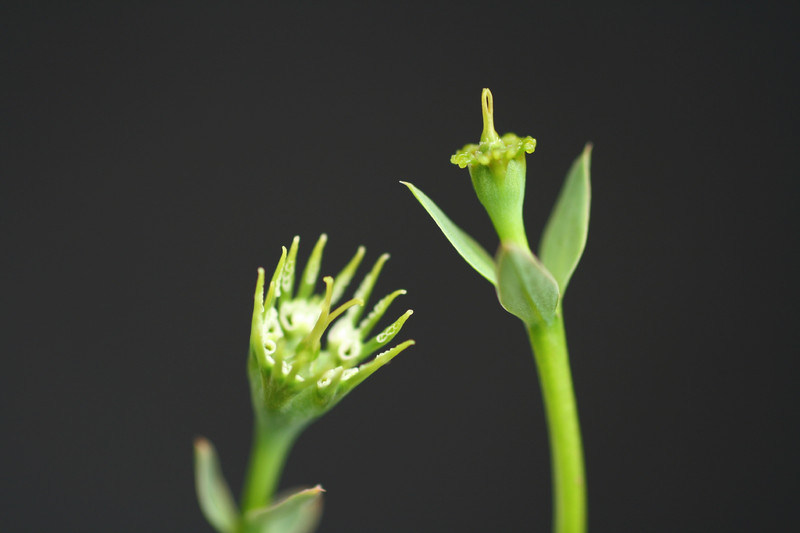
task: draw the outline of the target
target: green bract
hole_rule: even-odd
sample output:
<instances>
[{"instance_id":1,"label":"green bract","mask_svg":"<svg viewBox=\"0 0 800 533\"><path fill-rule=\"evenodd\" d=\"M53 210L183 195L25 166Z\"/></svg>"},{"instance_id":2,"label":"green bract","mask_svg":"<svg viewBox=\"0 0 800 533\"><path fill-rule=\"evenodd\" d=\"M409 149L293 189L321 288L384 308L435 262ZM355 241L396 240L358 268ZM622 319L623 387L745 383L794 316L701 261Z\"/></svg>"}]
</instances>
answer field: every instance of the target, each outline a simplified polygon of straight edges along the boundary
<instances>
[{"instance_id":1,"label":"green bract","mask_svg":"<svg viewBox=\"0 0 800 533\"><path fill-rule=\"evenodd\" d=\"M567 285L583 253L587 241L591 199L590 168L592 144L587 144L582 154L574 162L569 170L558 198L543 232L540 244L540 257L558 283L562 294L566 289Z\"/></svg>"},{"instance_id":2,"label":"green bract","mask_svg":"<svg viewBox=\"0 0 800 533\"><path fill-rule=\"evenodd\" d=\"M368 299L388 255L381 256L355 292L355 297L334 308L347 286L364 255L364 249L360 248L350 262L336 277L324 277L325 292L317 294L312 293L317 280L326 235L322 235L314 248L295 290L295 269L299 238L295 238L288 252L284 250L265 293L265 272L259 268L255 297L250 346L249 370L253 403L256 413L266 418L269 425L303 425L324 413L370 375L414 342L409 340L380 353L368 362L364 361L391 341L412 313L409 309L394 322L376 335L371 334L394 299L406 291L397 290L380 300L365 318L361 318L364 304Z\"/></svg>"}]
</instances>

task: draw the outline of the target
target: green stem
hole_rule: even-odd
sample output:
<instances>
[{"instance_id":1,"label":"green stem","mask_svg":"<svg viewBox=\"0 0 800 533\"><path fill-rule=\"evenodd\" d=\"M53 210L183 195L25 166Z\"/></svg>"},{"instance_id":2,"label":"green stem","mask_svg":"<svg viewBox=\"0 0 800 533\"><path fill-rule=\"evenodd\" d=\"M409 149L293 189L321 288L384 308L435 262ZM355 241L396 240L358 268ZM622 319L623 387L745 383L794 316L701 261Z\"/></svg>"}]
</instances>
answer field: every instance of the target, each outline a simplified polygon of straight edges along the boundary
<instances>
[{"instance_id":1,"label":"green stem","mask_svg":"<svg viewBox=\"0 0 800 533\"><path fill-rule=\"evenodd\" d=\"M302 428L291 426L280 428L270 427L255 416L254 431L252 448L246 476L242 500L242 514L254 509L258 509L268 506L271 502L278 484L285 461L296 438Z\"/></svg>"},{"instance_id":2,"label":"green stem","mask_svg":"<svg viewBox=\"0 0 800 533\"><path fill-rule=\"evenodd\" d=\"M551 324L530 325L528 332L539 376L549 431L552 466L554 509L553 533L584 533L586 529L586 492L583 453L577 409L570 369L562 313L560 308Z\"/></svg>"}]
</instances>

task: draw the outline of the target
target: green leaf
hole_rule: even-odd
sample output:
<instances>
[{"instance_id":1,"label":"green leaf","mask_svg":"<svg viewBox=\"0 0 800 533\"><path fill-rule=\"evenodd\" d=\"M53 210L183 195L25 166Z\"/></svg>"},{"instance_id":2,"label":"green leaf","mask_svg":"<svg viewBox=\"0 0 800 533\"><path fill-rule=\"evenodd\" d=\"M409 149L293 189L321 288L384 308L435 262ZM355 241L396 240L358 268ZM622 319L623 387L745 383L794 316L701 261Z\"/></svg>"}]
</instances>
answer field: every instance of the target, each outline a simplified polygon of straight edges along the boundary
<instances>
[{"instance_id":1,"label":"green leaf","mask_svg":"<svg viewBox=\"0 0 800 533\"><path fill-rule=\"evenodd\" d=\"M549 323L554 318L559 297L558 285L552 276L536 257L527 249L511 244L502 244L497 254L497 278L498 282L496 287L498 298L501 304L507 311L521 319L529 326L542 322Z\"/></svg>"},{"instance_id":2,"label":"green leaf","mask_svg":"<svg viewBox=\"0 0 800 533\"><path fill-rule=\"evenodd\" d=\"M409 317L413 314L413 310L408 310L403 314L397 320L387 327L372 339L362 346L359 358L364 358L393 340L395 336L399 333L402 327Z\"/></svg>"},{"instance_id":3,"label":"green leaf","mask_svg":"<svg viewBox=\"0 0 800 533\"><path fill-rule=\"evenodd\" d=\"M379 369L393 360L399 354L409 347L415 344L415 340L407 340L402 343L378 354L372 360L357 367L357 372L341 383L338 393L337 403ZM355 369L348 369L351 372Z\"/></svg>"},{"instance_id":4,"label":"green leaf","mask_svg":"<svg viewBox=\"0 0 800 533\"><path fill-rule=\"evenodd\" d=\"M307 262L300 281L298 292L296 298L307 299L313 294L319 273L323 251L325 245L327 241L327 235L323 233L320 236Z\"/></svg>"},{"instance_id":5,"label":"green leaf","mask_svg":"<svg viewBox=\"0 0 800 533\"><path fill-rule=\"evenodd\" d=\"M338 273L334 279L333 293L331 302L334 304L341 298L353 277L365 254L365 249L363 246L359 246L355 255L345 267Z\"/></svg>"},{"instance_id":6,"label":"green leaf","mask_svg":"<svg viewBox=\"0 0 800 533\"><path fill-rule=\"evenodd\" d=\"M275 504L265 509L251 511L246 514L244 520L244 533L310 533L315 530L320 520L322 511L322 495L324 491L320 485L313 488L298 491Z\"/></svg>"},{"instance_id":7,"label":"green leaf","mask_svg":"<svg viewBox=\"0 0 800 533\"><path fill-rule=\"evenodd\" d=\"M420 190L410 183L400 181L406 185L432 218L459 254L480 274L496 286L495 266L491 256L486 250L471 237L452 222L431 199Z\"/></svg>"},{"instance_id":8,"label":"green leaf","mask_svg":"<svg viewBox=\"0 0 800 533\"><path fill-rule=\"evenodd\" d=\"M380 320L388 309L391 303L400 295L405 295L407 291L401 289L395 291L381 299L373 308L371 312L360 322L357 328L359 341L363 341L366 337Z\"/></svg>"},{"instance_id":9,"label":"green leaf","mask_svg":"<svg viewBox=\"0 0 800 533\"><path fill-rule=\"evenodd\" d=\"M347 311L345 320L349 322L355 327L364 310L364 306L368 301L377 280L384 265L389 258L389 254L384 253L377 260L369 273L367 273L354 294L354 298L362 301L361 305L350 307Z\"/></svg>"},{"instance_id":10,"label":"green leaf","mask_svg":"<svg viewBox=\"0 0 800 533\"><path fill-rule=\"evenodd\" d=\"M233 499L229 488L222 474L220 466L215 449L209 441L203 438L198 438L195 442L195 474L197 495L202 512L210 524L220 533L232 533L236 531L239 520L239 512Z\"/></svg>"},{"instance_id":11,"label":"green leaf","mask_svg":"<svg viewBox=\"0 0 800 533\"><path fill-rule=\"evenodd\" d=\"M562 296L565 292L569 281L583 253L587 239L590 210L591 193L590 186L590 163L592 144L587 144L583 152L575 161L570 169L542 236L540 248L540 256L542 261L558 283Z\"/></svg>"}]
</instances>

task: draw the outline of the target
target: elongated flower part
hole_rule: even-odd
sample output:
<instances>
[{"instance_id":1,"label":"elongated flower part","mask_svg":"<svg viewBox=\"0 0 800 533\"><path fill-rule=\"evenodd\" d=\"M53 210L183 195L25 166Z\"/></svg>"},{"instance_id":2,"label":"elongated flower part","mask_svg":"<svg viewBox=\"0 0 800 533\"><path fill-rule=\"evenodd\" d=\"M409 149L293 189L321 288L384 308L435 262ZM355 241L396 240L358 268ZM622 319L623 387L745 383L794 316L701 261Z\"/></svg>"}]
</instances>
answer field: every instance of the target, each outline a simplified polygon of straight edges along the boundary
<instances>
[{"instance_id":1,"label":"elongated flower part","mask_svg":"<svg viewBox=\"0 0 800 533\"><path fill-rule=\"evenodd\" d=\"M392 302L406 291L398 290L379 300L362 320L363 310L388 255L381 256L356 290L353 298L339 303L365 254L364 248L360 247L352 259L335 277L327 276L322 279L324 291L316 292L324 247L328 238L323 234L317 242L300 276L296 277L299 238L295 237L288 251L284 247L279 263L268 282L264 269L259 269L255 295L251 335L249 371L254 409L271 423L282 425L305 424L327 411L367 377L415 342L408 340L386 349L413 312L408 310L393 322L381 329L376 328Z\"/></svg>"}]
</instances>

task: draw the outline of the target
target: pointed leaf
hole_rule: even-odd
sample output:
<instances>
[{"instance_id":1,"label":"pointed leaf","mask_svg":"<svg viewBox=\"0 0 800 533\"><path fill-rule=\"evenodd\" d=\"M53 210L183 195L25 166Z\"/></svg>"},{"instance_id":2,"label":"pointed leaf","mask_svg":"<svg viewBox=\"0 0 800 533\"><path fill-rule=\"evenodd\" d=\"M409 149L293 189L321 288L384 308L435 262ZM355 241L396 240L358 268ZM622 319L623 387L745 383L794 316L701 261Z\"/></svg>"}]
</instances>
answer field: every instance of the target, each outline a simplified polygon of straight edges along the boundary
<instances>
[{"instance_id":1,"label":"pointed leaf","mask_svg":"<svg viewBox=\"0 0 800 533\"><path fill-rule=\"evenodd\" d=\"M365 249L363 246L359 246L355 255L345 267L338 273L334 279L334 285L332 297L332 303L336 303L340 299L353 277L365 253Z\"/></svg>"},{"instance_id":2,"label":"pointed leaf","mask_svg":"<svg viewBox=\"0 0 800 533\"><path fill-rule=\"evenodd\" d=\"M558 285L549 272L530 251L512 244L504 244L499 248L497 259L497 294L502 307L522 320L529 326L543 321L548 323L554 318L559 297Z\"/></svg>"},{"instance_id":3,"label":"pointed leaf","mask_svg":"<svg viewBox=\"0 0 800 533\"><path fill-rule=\"evenodd\" d=\"M275 304L274 300L280 293L280 277L282 273L287 256L287 251L285 247L282 247L282 252L281 257L270 281L267 296L263 300L262 313L267 311ZM257 288L257 295L259 293Z\"/></svg>"},{"instance_id":4,"label":"pointed leaf","mask_svg":"<svg viewBox=\"0 0 800 533\"><path fill-rule=\"evenodd\" d=\"M291 495L268 508L249 512L244 516L244 533L311 533L317 528L322 512L322 495L324 491L320 485L313 488L302 490Z\"/></svg>"},{"instance_id":5,"label":"pointed leaf","mask_svg":"<svg viewBox=\"0 0 800 533\"><path fill-rule=\"evenodd\" d=\"M388 309L390 304L400 295L405 295L407 291L401 289L395 291L383 298L377 303L369 314L359 324L357 328L358 332L359 340L363 340L372 330Z\"/></svg>"},{"instance_id":6,"label":"pointed leaf","mask_svg":"<svg viewBox=\"0 0 800 533\"><path fill-rule=\"evenodd\" d=\"M311 253L301 277L297 297L299 299L306 299L313 294L317 280L321 264L322 256L324 247L327 241L327 235L323 233L319 238Z\"/></svg>"},{"instance_id":7,"label":"pointed leaf","mask_svg":"<svg viewBox=\"0 0 800 533\"><path fill-rule=\"evenodd\" d=\"M406 185L432 218L459 254L480 274L496 286L495 266L491 256L484 248L471 237L452 222L431 199L420 190L410 183L400 182Z\"/></svg>"},{"instance_id":8,"label":"pointed leaf","mask_svg":"<svg viewBox=\"0 0 800 533\"><path fill-rule=\"evenodd\" d=\"M292 299L295 279L296 267L296 260L299 244L299 236L295 236L290 247L288 255L285 260L283 270L280 275L278 296L282 297L283 301Z\"/></svg>"},{"instance_id":9,"label":"pointed leaf","mask_svg":"<svg viewBox=\"0 0 800 533\"><path fill-rule=\"evenodd\" d=\"M591 144L587 144L583 152L575 161L570 169L542 236L540 248L540 256L543 263L552 274L559 286L562 297L565 292L569 281L583 253L587 239L590 210L591 191L590 186L590 172Z\"/></svg>"},{"instance_id":10,"label":"pointed leaf","mask_svg":"<svg viewBox=\"0 0 800 533\"><path fill-rule=\"evenodd\" d=\"M384 265L389 258L389 254L383 253L378 259L369 273L364 278L355 293L354 298L361 301L361 305L352 307L347 311L346 320L355 327L364 311L364 306L368 301L377 280Z\"/></svg>"},{"instance_id":11,"label":"pointed leaf","mask_svg":"<svg viewBox=\"0 0 800 533\"><path fill-rule=\"evenodd\" d=\"M390 362L399 354L407 348L415 344L414 340L408 340L376 355L374 359L355 368L349 369L344 373L340 387L340 396L339 401L348 393L351 391L379 369Z\"/></svg>"},{"instance_id":12,"label":"pointed leaf","mask_svg":"<svg viewBox=\"0 0 800 533\"><path fill-rule=\"evenodd\" d=\"M236 531L239 518L239 512L233 499L229 488L222 474L219 462L214 448L209 441L203 438L198 438L195 442L195 471L197 495L202 512L210 524L220 533L232 533Z\"/></svg>"},{"instance_id":13,"label":"pointed leaf","mask_svg":"<svg viewBox=\"0 0 800 533\"><path fill-rule=\"evenodd\" d=\"M359 358L364 358L371 354L378 349L390 342L400 331L402 327L407 320L413 313L413 311L409 309L393 323L384 329L384 330L362 346Z\"/></svg>"}]
</instances>

